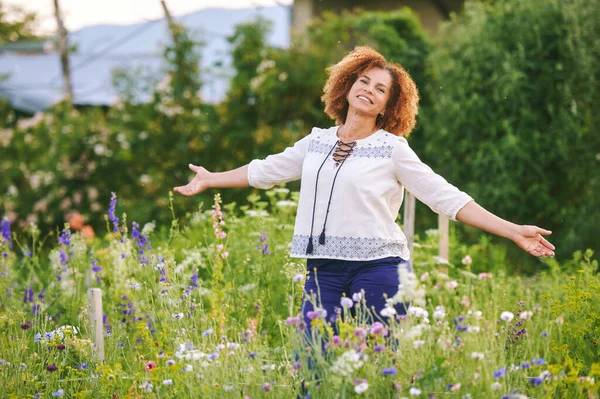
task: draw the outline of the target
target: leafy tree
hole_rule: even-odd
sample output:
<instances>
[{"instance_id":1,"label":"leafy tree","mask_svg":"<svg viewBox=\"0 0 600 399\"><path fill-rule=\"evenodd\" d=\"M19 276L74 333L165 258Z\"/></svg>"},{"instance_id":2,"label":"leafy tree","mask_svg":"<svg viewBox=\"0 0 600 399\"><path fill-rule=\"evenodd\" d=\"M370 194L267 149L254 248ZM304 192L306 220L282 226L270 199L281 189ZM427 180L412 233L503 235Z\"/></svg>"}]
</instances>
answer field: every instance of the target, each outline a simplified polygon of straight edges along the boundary
<instances>
[{"instance_id":1,"label":"leafy tree","mask_svg":"<svg viewBox=\"0 0 600 399\"><path fill-rule=\"evenodd\" d=\"M426 159L445 176L469 193L480 203L501 216L519 223L538 224L554 231L552 239L557 245L557 254L565 256L580 248L597 246L600 215L600 134L600 116L593 107L600 102L600 0L542 0L534 2L527 0L503 0L489 3L467 2L464 13L452 20L441 32L441 43L430 59L432 78L427 87L433 105L424 110L425 127Z\"/></svg>"},{"instance_id":2,"label":"leafy tree","mask_svg":"<svg viewBox=\"0 0 600 399\"><path fill-rule=\"evenodd\" d=\"M0 1L0 44L22 40L38 39L40 37L35 34L35 25L37 21L37 17L34 13L28 12L18 7L7 7L4 3Z\"/></svg>"}]
</instances>

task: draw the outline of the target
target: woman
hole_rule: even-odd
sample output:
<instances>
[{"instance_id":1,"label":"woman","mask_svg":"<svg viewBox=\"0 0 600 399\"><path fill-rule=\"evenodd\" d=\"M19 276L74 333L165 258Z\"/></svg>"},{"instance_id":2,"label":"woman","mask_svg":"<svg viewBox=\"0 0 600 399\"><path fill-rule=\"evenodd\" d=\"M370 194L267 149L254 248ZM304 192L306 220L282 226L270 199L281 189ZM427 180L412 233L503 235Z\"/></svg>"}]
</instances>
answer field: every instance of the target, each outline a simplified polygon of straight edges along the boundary
<instances>
[{"instance_id":1,"label":"woman","mask_svg":"<svg viewBox=\"0 0 600 399\"><path fill-rule=\"evenodd\" d=\"M447 182L424 164L410 148L406 139L415 125L419 96L414 82L400 65L387 62L381 54L368 47L357 47L330 69L323 96L326 112L338 125L327 129L313 128L311 133L281 153L269 156L263 160L254 160L241 168L221 173L211 173L199 166L188 165L197 174L189 184L173 189L186 196L198 194L209 188L244 187L250 186L267 189L276 184L301 179L302 183L292 245L291 256L306 258L309 275L304 294L319 293L319 303L333 319L342 297L364 291L367 307L379 313L386 307L386 297L390 298L399 290L398 266L410 259L406 238L395 220L402 202L405 188L436 212L508 239L534 256L553 256L554 246L542 237L552 232L533 226L521 226L504 220L485 210L470 197ZM313 309L311 303L305 300L303 311L305 317ZM397 313L403 313L403 305L396 305Z\"/></svg>"}]
</instances>

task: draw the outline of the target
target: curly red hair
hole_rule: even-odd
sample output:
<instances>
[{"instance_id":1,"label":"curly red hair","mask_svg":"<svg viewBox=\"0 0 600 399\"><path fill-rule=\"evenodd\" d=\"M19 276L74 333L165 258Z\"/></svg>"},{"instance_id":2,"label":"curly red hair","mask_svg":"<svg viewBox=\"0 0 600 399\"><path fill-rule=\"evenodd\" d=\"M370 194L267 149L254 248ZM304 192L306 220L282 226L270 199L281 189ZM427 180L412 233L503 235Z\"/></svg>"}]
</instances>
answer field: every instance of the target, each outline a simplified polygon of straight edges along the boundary
<instances>
[{"instance_id":1,"label":"curly red hair","mask_svg":"<svg viewBox=\"0 0 600 399\"><path fill-rule=\"evenodd\" d=\"M328 68L329 77L324 87L324 93L321 98L325 105L325 112L339 124L345 123L349 105L347 99L348 92L359 76L372 67L384 69L389 72L392 78L392 86L390 90L390 95L383 117L378 116L376 122L379 127L395 135L408 137L416 124L416 116L418 112L419 95L416 85L408 73L401 65L389 62L377 51L367 46L357 46L338 63Z\"/></svg>"}]
</instances>

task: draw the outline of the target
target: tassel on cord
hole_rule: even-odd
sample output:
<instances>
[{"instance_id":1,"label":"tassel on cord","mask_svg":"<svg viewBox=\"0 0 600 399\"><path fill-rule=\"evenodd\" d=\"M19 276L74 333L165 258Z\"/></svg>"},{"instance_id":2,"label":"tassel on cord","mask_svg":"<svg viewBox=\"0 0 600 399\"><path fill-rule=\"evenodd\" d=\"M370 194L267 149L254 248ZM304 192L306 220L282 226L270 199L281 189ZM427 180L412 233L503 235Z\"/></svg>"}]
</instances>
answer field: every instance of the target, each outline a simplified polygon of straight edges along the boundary
<instances>
[{"instance_id":1,"label":"tassel on cord","mask_svg":"<svg viewBox=\"0 0 600 399\"><path fill-rule=\"evenodd\" d=\"M312 236L311 236L308 241L308 245L306 250L306 254L312 254L313 252L313 243Z\"/></svg>"},{"instance_id":2,"label":"tassel on cord","mask_svg":"<svg viewBox=\"0 0 600 399\"><path fill-rule=\"evenodd\" d=\"M325 229L323 229L323 230L319 237L319 244L324 245L325 243Z\"/></svg>"}]
</instances>

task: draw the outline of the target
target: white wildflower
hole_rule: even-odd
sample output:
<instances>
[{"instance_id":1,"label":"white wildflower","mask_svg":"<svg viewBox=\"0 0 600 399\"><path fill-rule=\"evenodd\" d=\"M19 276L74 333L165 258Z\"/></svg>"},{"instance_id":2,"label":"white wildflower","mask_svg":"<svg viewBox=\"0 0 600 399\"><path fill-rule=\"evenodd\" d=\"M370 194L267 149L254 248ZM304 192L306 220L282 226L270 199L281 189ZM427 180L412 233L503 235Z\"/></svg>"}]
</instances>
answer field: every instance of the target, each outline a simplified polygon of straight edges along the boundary
<instances>
[{"instance_id":1,"label":"white wildflower","mask_svg":"<svg viewBox=\"0 0 600 399\"><path fill-rule=\"evenodd\" d=\"M357 394L360 394L366 391L368 388L369 387L368 382L364 381L360 383L356 385L355 385L354 389Z\"/></svg>"},{"instance_id":2,"label":"white wildflower","mask_svg":"<svg viewBox=\"0 0 600 399\"><path fill-rule=\"evenodd\" d=\"M397 293L391 298L387 300L388 304L393 305L399 303L413 303L421 306L425 306L425 291L421 286L417 277L414 273L408 270L406 264L401 263L398 268L398 272L400 284L399 284Z\"/></svg>"},{"instance_id":3,"label":"white wildflower","mask_svg":"<svg viewBox=\"0 0 600 399\"><path fill-rule=\"evenodd\" d=\"M532 311L525 311L520 314L520 318L523 320L527 320L532 317L533 313Z\"/></svg>"},{"instance_id":4,"label":"white wildflower","mask_svg":"<svg viewBox=\"0 0 600 399\"><path fill-rule=\"evenodd\" d=\"M354 349L350 349L342 354L334 363L331 368L331 371L334 373L344 377L348 377L352 376L355 372L363 366L365 360L367 360L367 357L358 353Z\"/></svg>"},{"instance_id":5,"label":"white wildflower","mask_svg":"<svg viewBox=\"0 0 600 399\"><path fill-rule=\"evenodd\" d=\"M436 307L434 312L433 313L433 318L436 319L441 319L445 318L446 314L444 307L440 305Z\"/></svg>"},{"instance_id":6,"label":"white wildflower","mask_svg":"<svg viewBox=\"0 0 600 399\"><path fill-rule=\"evenodd\" d=\"M511 312L506 311L501 313L500 318L504 321L509 322L514 319L514 314Z\"/></svg>"}]
</instances>

